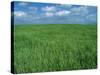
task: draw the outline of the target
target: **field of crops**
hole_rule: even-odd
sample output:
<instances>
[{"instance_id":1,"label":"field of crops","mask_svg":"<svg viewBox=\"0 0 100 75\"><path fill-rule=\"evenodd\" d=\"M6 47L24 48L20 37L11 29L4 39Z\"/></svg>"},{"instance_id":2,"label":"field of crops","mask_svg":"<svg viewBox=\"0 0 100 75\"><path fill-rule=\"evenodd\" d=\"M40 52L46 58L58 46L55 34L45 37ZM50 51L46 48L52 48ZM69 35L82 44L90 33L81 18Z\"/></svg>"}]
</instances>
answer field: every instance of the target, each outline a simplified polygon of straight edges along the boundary
<instances>
[{"instance_id":1,"label":"field of crops","mask_svg":"<svg viewBox=\"0 0 100 75\"><path fill-rule=\"evenodd\" d=\"M97 30L96 25L73 25L61 24L63 25L58 24L52 25L54 24L49 24L47 25L15 25L14 30L14 73L22 73L33 72L56 71L69 70L86 69L93 69L97 67Z\"/></svg>"}]
</instances>

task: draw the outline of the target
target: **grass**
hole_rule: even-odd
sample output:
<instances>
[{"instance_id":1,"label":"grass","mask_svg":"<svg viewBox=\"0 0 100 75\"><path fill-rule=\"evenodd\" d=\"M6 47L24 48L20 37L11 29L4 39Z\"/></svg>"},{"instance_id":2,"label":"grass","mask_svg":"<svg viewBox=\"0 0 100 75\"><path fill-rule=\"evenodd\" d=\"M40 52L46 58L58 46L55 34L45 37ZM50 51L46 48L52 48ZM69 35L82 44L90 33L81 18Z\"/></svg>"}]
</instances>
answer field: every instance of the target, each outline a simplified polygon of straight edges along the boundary
<instances>
[{"instance_id":1,"label":"grass","mask_svg":"<svg viewBox=\"0 0 100 75\"><path fill-rule=\"evenodd\" d=\"M97 30L96 25L64 25L66 24L59 25L61 24L56 25L52 25L48 24L50 25L21 25L16 25L14 28L14 73L20 73L37 72L58 71L69 70L86 69L93 69L97 68L97 39Z\"/></svg>"}]
</instances>

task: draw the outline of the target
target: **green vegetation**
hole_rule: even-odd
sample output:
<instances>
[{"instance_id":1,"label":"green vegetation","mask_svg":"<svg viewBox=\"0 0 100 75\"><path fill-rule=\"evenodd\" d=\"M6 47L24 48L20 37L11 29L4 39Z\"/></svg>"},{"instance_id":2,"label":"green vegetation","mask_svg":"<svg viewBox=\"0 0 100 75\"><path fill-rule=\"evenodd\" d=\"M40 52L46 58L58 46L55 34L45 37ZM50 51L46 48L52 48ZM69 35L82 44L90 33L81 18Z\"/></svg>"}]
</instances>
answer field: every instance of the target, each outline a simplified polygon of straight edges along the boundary
<instances>
[{"instance_id":1,"label":"green vegetation","mask_svg":"<svg viewBox=\"0 0 100 75\"><path fill-rule=\"evenodd\" d=\"M97 68L97 39L97 30L96 25L64 25L66 24L58 25L54 25L50 24L52 25L16 25L14 28L14 73L19 73L36 72L53 71L71 70L84 69L92 69Z\"/></svg>"}]
</instances>

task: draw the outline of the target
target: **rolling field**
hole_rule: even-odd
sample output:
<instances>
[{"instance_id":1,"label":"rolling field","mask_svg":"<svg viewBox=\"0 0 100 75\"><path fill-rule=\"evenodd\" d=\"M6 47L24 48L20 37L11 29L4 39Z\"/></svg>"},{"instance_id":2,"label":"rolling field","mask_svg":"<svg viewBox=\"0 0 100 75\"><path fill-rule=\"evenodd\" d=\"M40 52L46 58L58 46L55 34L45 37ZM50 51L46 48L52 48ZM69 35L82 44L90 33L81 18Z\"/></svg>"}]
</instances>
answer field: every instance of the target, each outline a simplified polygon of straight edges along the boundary
<instances>
[{"instance_id":1,"label":"rolling field","mask_svg":"<svg viewBox=\"0 0 100 75\"><path fill-rule=\"evenodd\" d=\"M81 69L92 69L97 68L97 30L96 25L67 25L61 24L63 25L57 24L59 25L16 25L14 28L14 73L21 73L36 72L53 71L74 70Z\"/></svg>"}]
</instances>

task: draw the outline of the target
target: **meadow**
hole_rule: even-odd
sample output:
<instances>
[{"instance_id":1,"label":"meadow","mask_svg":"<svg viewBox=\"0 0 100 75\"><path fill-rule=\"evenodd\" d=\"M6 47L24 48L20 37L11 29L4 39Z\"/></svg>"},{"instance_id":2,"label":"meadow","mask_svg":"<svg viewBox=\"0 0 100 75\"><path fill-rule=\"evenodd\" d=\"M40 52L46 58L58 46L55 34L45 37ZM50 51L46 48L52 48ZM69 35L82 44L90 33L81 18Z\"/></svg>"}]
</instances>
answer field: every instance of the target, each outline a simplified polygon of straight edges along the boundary
<instances>
[{"instance_id":1,"label":"meadow","mask_svg":"<svg viewBox=\"0 0 100 75\"><path fill-rule=\"evenodd\" d=\"M57 71L75 70L86 69L93 69L97 68L97 29L96 25L82 25L58 24L49 24L45 25L45 24L43 25L15 25L14 28L14 73L23 73L36 72L40 72Z\"/></svg>"}]
</instances>

